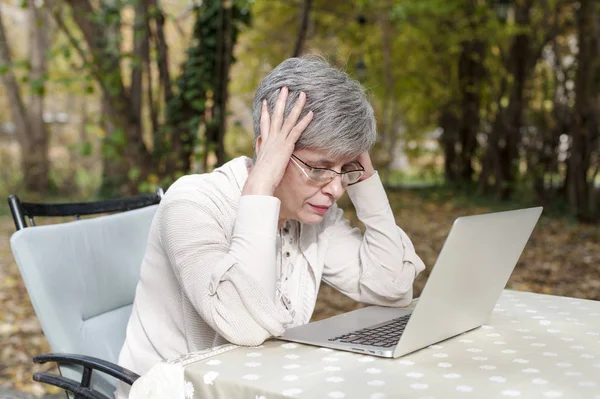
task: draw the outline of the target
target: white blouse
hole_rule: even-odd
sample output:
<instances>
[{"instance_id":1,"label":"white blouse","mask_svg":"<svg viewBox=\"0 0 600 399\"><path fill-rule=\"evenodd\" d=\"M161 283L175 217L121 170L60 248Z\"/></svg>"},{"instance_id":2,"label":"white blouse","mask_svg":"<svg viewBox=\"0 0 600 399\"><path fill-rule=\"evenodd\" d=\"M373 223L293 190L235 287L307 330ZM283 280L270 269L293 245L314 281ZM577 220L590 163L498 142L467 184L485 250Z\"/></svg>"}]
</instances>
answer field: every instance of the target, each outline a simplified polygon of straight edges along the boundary
<instances>
[{"instance_id":1,"label":"white blouse","mask_svg":"<svg viewBox=\"0 0 600 399\"><path fill-rule=\"evenodd\" d=\"M311 318L321 280L357 301L386 306L405 306L411 302L414 277L425 268L407 235L397 226L384 189L377 173L365 180L346 189L365 228L364 236L358 228L352 228L337 205L332 206L319 224L307 225L294 221L286 223L279 234L278 223L280 201L276 197L255 195L240 196L253 161L245 156L233 160L211 173L185 176L179 179L169 188L160 204L152 224L126 337L118 363L142 375L155 364L165 359L231 342L240 345L258 345L271 336L278 336L291 326L307 323Z\"/></svg>"}]
</instances>

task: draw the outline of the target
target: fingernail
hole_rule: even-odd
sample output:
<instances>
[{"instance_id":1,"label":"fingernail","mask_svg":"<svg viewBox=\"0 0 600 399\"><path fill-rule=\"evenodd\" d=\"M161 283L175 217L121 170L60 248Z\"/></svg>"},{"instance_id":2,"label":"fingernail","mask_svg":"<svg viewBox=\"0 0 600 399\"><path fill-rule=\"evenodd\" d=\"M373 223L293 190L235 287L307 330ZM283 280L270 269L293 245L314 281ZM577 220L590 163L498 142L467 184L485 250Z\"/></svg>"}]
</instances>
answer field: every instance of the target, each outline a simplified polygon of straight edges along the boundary
<instances>
[{"instance_id":1,"label":"fingernail","mask_svg":"<svg viewBox=\"0 0 600 399\"><path fill-rule=\"evenodd\" d=\"M306 95L304 92L301 92L300 95L300 99L303 100L305 99Z\"/></svg>"},{"instance_id":2,"label":"fingernail","mask_svg":"<svg viewBox=\"0 0 600 399\"><path fill-rule=\"evenodd\" d=\"M262 101L264 107L268 106L267 105L267 103L266 99L263 99L263 103Z\"/></svg>"},{"instance_id":3,"label":"fingernail","mask_svg":"<svg viewBox=\"0 0 600 399\"><path fill-rule=\"evenodd\" d=\"M287 86L283 86L282 89L283 90L287 92L288 91L288 87Z\"/></svg>"}]
</instances>

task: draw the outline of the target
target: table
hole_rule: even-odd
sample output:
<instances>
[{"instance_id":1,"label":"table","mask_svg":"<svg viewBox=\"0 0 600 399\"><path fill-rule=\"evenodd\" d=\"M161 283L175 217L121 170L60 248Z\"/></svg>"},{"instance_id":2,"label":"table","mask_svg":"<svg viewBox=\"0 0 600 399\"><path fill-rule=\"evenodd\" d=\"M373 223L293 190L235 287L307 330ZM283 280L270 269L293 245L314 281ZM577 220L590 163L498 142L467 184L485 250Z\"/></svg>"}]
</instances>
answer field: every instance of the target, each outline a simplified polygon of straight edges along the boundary
<instances>
[{"instance_id":1,"label":"table","mask_svg":"<svg viewBox=\"0 0 600 399\"><path fill-rule=\"evenodd\" d=\"M301 398L430 398L582 398L600 399L600 302L594 301L505 290L487 324L477 329L397 359L386 359L275 340L271 340L258 347L240 347L228 345L171 359L156 366L133 385L130 398L240 398L263 399L292 397Z\"/></svg>"}]
</instances>

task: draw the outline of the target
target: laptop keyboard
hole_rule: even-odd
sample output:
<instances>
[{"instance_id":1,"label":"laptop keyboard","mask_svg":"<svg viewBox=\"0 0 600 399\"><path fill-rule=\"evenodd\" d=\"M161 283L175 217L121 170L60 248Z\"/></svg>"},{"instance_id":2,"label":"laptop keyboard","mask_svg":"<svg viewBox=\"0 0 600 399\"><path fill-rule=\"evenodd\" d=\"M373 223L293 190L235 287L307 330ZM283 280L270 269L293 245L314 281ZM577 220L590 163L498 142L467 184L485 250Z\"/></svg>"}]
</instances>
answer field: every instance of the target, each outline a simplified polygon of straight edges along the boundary
<instances>
[{"instance_id":1,"label":"laptop keyboard","mask_svg":"<svg viewBox=\"0 0 600 399\"><path fill-rule=\"evenodd\" d=\"M407 315L396 318L389 321L384 324L378 325L374 327L369 327L329 339L331 341L356 344L377 346L382 347L391 347L397 344L399 338L403 332L406 325L411 314L407 314Z\"/></svg>"}]
</instances>

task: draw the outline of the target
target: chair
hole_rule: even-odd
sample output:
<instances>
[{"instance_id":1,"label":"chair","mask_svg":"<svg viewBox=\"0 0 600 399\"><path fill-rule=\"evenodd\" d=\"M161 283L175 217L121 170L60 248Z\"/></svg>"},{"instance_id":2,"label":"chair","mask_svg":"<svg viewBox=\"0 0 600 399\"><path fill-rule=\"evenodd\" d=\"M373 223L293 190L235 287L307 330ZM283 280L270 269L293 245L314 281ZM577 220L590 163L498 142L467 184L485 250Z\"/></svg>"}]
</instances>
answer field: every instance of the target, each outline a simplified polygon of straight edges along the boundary
<instances>
[{"instance_id":1,"label":"chair","mask_svg":"<svg viewBox=\"0 0 600 399\"><path fill-rule=\"evenodd\" d=\"M115 364L124 340L151 223L163 193L160 188L156 193L96 202L64 204L45 204L21 202L18 197L11 195L8 200L16 229L10 240L11 248L40 323L54 353L34 357L34 363L56 362L59 367L60 375L48 373L34 373L33 380L63 388L69 397L97 399L112 399L118 379L130 385L140 376ZM75 221L40 226L36 226L34 217L75 216ZM80 215L97 215L107 213L111 214L79 219Z\"/></svg>"}]
</instances>

